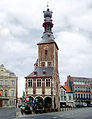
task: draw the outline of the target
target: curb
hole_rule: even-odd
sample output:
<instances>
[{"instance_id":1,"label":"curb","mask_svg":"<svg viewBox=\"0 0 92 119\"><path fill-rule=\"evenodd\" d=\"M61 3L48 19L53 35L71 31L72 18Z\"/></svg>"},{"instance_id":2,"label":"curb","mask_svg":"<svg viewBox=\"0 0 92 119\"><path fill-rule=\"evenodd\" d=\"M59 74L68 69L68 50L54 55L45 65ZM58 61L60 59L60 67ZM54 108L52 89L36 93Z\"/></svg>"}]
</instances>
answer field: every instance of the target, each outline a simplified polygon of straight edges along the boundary
<instances>
[{"instance_id":1,"label":"curb","mask_svg":"<svg viewBox=\"0 0 92 119\"><path fill-rule=\"evenodd\" d=\"M33 113L31 114L27 114L27 115L23 113L23 115L22 115L20 110L16 112L16 117L29 117L37 115L36 116L42 115L47 113L45 113L39 114L41 113L37 114ZM59 111L60 112L71 111L71 110L64 110L62 111L63 110ZM73 110L77 108L73 108L72 110ZM50 112L50 114L53 113L53 112ZM47 114L49 114L48 112ZM55 113L55 112L54 112L54 113ZM57 112L56 112L56 113L57 113Z\"/></svg>"},{"instance_id":2,"label":"curb","mask_svg":"<svg viewBox=\"0 0 92 119\"><path fill-rule=\"evenodd\" d=\"M22 115L20 111L17 111L16 113L16 117L25 117L36 116L34 115L38 116L42 114L33 114L35 113L26 115L24 114ZM44 113L43 112L43 114L44 114Z\"/></svg>"},{"instance_id":3,"label":"curb","mask_svg":"<svg viewBox=\"0 0 92 119\"><path fill-rule=\"evenodd\" d=\"M18 109L15 107L10 107L6 108L8 107L2 107L4 108L0 108L1 109Z\"/></svg>"}]
</instances>

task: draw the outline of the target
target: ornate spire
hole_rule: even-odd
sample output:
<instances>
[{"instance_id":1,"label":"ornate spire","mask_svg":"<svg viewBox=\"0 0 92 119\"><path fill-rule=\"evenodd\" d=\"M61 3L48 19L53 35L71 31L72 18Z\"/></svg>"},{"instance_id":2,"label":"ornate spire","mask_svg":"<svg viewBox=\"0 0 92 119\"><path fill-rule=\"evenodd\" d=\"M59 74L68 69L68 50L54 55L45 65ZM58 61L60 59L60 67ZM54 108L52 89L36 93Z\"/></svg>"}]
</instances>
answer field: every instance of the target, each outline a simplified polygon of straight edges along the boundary
<instances>
[{"instance_id":1,"label":"ornate spire","mask_svg":"<svg viewBox=\"0 0 92 119\"><path fill-rule=\"evenodd\" d=\"M52 31L53 24L52 21L52 14L53 12L49 10L48 5L47 6L47 10L42 12L44 13L44 23L43 24L44 30L43 34L42 39L38 44L49 43L55 43L54 39L55 39L53 34Z\"/></svg>"},{"instance_id":2,"label":"ornate spire","mask_svg":"<svg viewBox=\"0 0 92 119\"><path fill-rule=\"evenodd\" d=\"M48 5L47 3L47 11L43 11L44 15L44 22L43 25L45 34L47 32L51 33L52 31L53 24L52 23L52 18L51 20L52 16L52 11L49 10Z\"/></svg>"}]
</instances>

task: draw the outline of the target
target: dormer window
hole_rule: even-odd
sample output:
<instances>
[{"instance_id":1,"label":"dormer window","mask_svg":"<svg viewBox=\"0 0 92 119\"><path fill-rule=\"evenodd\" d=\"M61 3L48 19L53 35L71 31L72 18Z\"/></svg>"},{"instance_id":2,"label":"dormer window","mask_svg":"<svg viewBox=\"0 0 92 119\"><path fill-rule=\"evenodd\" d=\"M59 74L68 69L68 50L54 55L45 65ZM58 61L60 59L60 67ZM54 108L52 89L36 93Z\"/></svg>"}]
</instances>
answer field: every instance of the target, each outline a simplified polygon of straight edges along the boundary
<instances>
[{"instance_id":1,"label":"dormer window","mask_svg":"<svg viewBox=\"0 0 92 119\"><path fill-rule=\"evenodd\" d=\"M45 67L45 62L41 62L41 66L44 67Z\"/></svg>"},{"instance_id":2,"label":"dormer window","mask_svg":"<svg viewBox=\"0 0 92 119\"><path fill-rule=\"evenodd\" d=\"M48 35L48 38L50 38L50 35Z\"/></svg>"},{"instance_id":3,"label":"dormer window","mask_svg":"<svg viewBox=\"0 0 92 119\"><path fill-rule=\"evenodd\" d=\"M37 72L34 72L34 75L37 75Z\"/></svg>"}]
</instances>

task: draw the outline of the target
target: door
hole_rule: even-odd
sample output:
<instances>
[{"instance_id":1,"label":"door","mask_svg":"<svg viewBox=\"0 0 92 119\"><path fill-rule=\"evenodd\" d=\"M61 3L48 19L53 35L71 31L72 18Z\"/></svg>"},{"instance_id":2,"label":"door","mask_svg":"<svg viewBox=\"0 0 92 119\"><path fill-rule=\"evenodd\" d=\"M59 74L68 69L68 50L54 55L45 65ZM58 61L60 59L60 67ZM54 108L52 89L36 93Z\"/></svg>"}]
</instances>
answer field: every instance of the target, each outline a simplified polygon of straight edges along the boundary
<instances>
[{"instance_id":1,"label":"door","mask_svg":"<svg viewBox=\"0 0 92 119\"><path fill-rule=\"evenodd\" d=\"M0 100L0 107L2 107L2 100Z\"/></svg>"}]
</instances>

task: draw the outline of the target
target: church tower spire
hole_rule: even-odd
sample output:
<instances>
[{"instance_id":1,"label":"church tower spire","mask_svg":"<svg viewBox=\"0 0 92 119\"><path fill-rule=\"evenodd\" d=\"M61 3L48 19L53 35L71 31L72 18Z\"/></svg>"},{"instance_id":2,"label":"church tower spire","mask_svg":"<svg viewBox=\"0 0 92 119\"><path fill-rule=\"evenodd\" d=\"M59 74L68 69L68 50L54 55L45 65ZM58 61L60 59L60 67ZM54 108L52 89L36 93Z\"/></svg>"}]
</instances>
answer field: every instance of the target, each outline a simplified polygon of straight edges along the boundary
<instances>
[{"instance_id":1,"label":"church tower spire","mask_svg":"<svg viewBox=\"0 0 92 119\"><path fill-rule=\"evenodd\" d=\"M52 21L51 17L52 19L52 14L53 12L49 10L48 6L47 5L47 10L42 12L44 13L44 22L43 25L45 34L47 32L52 33L52 29L53 25Z\"/></svg>"}]
</instances>

